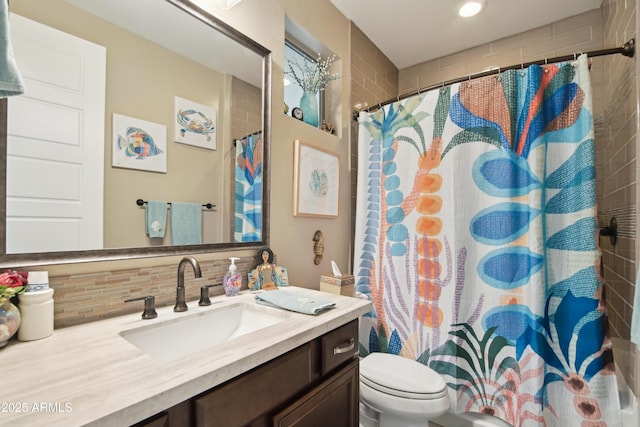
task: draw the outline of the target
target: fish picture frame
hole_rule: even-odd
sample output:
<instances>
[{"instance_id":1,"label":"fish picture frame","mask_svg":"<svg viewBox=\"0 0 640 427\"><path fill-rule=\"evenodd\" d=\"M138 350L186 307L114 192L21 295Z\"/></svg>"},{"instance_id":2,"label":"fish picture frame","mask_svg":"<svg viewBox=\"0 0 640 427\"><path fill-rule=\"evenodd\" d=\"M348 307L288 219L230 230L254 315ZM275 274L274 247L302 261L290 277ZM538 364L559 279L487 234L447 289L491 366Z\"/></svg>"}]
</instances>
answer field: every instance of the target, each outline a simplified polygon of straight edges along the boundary
<instances>
[{"instance_id":1,"label":"fish picture frame","mask_svg":"<svg viewBox=\"0 0 640 427\"><path fill-rule=\"evenodd\" d=\"M175 142L186 144L215 151L217 138L216 111L214 108L179 97L175 95L174 136Z\"/></svg>"},{"instance_id":2,"label":"fish picture frame","mask_svg":"<svg viewBox=\"0 0 640 427\"><path fill-rule=\"evenodd\" d=\"M114 113L112 117L112 166L116 167L163 173L167 173L167 129L164 125Z\"/></svg>"},{"instance_id":3,"label":"fish picture frame","mask_svg":"<svg viewBox=\"0 0 640 427\"><path fill-rule=\"evenodd\" d=\"M338 216L339 189L339 157L331 152L309 145L299 140L295 140L294 149L294 194L293 213L296 216L334 218Z\"/></svg>"}]
</instances>

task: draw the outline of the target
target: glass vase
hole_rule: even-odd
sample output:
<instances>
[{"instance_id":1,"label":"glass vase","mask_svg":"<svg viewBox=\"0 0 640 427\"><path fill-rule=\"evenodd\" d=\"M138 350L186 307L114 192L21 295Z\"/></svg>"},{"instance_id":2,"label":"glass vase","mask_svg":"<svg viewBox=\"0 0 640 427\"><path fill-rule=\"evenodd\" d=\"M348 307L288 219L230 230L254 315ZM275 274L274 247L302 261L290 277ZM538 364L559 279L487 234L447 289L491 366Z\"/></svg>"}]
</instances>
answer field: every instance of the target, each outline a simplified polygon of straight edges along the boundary
<instances>
[{"instance_id":1,"label":"glass vase","mask_svg":"<svg viewBox=\"0 0 640 427\"><path fill-rule=\"evenodd\" d=\"M12 336L18 331L21 321L21 317L19 309L7 298L0 306L0 347L4 347Z\"/></svg>"},{"instance_id":2,"label":"glass vase","mask_svg":"<svg viewBox=\"0 0 640 427\"><path fill-rule=\"evenodd\" d=\"M310 90L304 90L303 94L300 101L300 107L303 113L303 121L317 128L319 123L318 100L316 93Z\"/></svg>"}]
</instances>

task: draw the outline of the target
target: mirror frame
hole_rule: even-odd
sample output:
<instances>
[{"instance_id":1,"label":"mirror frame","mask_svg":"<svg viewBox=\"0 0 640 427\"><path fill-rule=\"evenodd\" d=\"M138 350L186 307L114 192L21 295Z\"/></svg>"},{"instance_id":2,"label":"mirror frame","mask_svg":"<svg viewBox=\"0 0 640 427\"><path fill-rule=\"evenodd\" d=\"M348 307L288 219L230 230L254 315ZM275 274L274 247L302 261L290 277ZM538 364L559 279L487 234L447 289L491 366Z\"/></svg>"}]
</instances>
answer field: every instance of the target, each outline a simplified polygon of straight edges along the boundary
<instances>
[{"instance_id":1,"label":"mirror frame","mask_svg":"<svg viewBox=\"0 0 640 427\"><path fill-rule=\"evenodd\" d=\"M190 0L165 0L170 3L257 54L263 58L262 118L263 150L263 181L262 240L254 242L233 242L209 244L174 246L157 246L130 248L116 248L89 250L12 254L6 254L6 208L7 152L7 122L8 104L7 99L0 99L0 176L2 180L0 187L0 268L10 268L40 265L53 265L75 263L125 260L166 256L171 256L256 249L269 245L270 179L270 153L272 108L271 97L272 55L271 51L198 6Z\"/></svg>"}]
</instances>

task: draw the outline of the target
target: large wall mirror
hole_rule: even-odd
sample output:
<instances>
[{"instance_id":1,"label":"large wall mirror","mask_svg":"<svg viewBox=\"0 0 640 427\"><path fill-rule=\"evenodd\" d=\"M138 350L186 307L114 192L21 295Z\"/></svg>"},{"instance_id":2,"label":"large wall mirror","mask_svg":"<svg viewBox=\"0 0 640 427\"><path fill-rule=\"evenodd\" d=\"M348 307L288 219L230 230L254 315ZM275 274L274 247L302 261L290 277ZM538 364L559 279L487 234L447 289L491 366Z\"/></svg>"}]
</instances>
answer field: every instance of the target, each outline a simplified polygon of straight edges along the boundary
<instances>
[{"instance_id":1,"label":"large wall mirror","mask_svg":"<svg viewBox=\"0 0 640 427\"><path fill-rule=\"evenodd\" d=\"M0 266L21 266L123 259L256 248L268 244L271 52L187 0L48 0L45 7L41 0L10 0L10 23L15 56L26 87L25 94L0 102L0 170L5 176L0 205ZM166 217L160 213L166 202Z\"/></svg>"}]
</instances>

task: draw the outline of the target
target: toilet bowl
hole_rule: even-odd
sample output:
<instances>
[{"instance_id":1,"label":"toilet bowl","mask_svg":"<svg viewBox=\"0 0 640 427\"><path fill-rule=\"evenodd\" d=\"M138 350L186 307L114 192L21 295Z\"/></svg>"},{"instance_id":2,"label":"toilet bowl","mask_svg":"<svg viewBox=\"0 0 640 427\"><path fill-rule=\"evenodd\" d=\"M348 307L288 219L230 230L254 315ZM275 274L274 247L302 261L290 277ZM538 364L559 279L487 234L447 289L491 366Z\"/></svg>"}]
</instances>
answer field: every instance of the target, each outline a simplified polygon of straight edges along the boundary
<instances>
[{"instance_id":1,"label":"toilet bowl","mask_svg":"<svg viewBox=\"0 0 640 427\"><path fill-rule=\"evenodd\" d=\"M441 375L419 362L388 353L372 353L360 360L360 427L426 427L431 420L445 426L467 427L502 427L511 425L498 418L487 415L471 413L465 414L451 414L447 412L449 408L449 394L445 380Z\"/></svg>"},{"instance_id":2,"label":"toilet bowl","mask_svg":"<svg viewBox=\"0 0 640 427\"><path fill-rule=\"evenodd\" d=\"M449 407L449 398L446 384L443 378L437 373L421 363L399 356L386 353L372 353L360 361L360 400L363 407L361 411L363 418L373 418L372 411L378 414L378 427L403 427L426 426L429 420L445 413Z\"/></svg>"}]
</instances>

